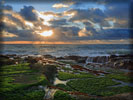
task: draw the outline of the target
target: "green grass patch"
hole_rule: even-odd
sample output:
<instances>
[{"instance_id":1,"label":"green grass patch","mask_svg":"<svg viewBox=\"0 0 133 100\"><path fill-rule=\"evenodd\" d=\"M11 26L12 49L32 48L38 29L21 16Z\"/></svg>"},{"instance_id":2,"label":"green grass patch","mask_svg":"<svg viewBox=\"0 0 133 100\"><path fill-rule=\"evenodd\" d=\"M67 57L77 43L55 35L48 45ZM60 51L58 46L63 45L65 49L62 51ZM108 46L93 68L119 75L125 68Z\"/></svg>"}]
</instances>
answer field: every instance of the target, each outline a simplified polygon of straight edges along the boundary
<instances>
[{"instance_id":1,"label":"green grass patch","mask_svg":"<svg viewBox=\"0 0 133 100\"><path fill-rule=\"evenodd\" d=\"M125 93L129 93L133 92L133 87L125 86L121 87L113 87L106 89L103 91L101 91L101 95L108 96L109 96L117 94Z\"/></svg>"},{"instance_id":2,"label":"green grass patch","mask_svg":"<svg viewBox=\"0 0 133 100\"><path fill-rule=\"evenodd\" d=\"M1 75L5 76L6 75L18 74L23 73L28 73L37 72L37 70L31 70L28 63L25 63L25 64L11 65L2 66L1 69Z\"/></svg>"},{"instance_id":3,"label":"green grass patch","mask_svg":"<svg viewBox=\"0 0 133 100\"><path fill-rule=\"evenodd\" d=\"M68 91L75 91L67 85L61 84L57 84L56 87L58 87Z\"/></svg>"},{"instance_id":4,"label":"green grass patch","mask_svg":"<svg viewBox=\"0 0 133 100\"><path fill-rule=\"evenodd\" d=\"M130 77L123 74L109 74L105 76L108 78L120 80L124 82L130 82L128 83L133 82L133 77Z\"/></svg>"},{"instance_id":5,"label":"green grass patch","mask_svg":"<svg viewBox=\"0 0 133 100\"><path fill-rule=\"evenodd\" d=\"M88 74L83 73L85 74L75 74L63 72L59 72L57 77L61 80L65 80L79 78L94 78L95 76L91 74L87 73Z\"/></svg>"},{"instance_id":6,"label":"green grass patch","mask_svg":"<svg viewBox=\"0 0 133 100\"><path fill-rule=\"evenodd\" d=\"M45 76L41 73L40 72L33 69L30 69L29 64L25 63L26 64L10 65L2 66L2 71L1 76L2 80L0 82L1 85L0 90L0 97L4 99L2 100L42 100L44 95L44 91L39 90L35 89L34 89L31 91L28 90L33 87L37 87L38 85L42 85L44 86L48 84L49 84Z\"/></svg>"},{"instance_id":7,"label":"green grass patch","mask_svg":"<svg viewBox=\"0 0 133 100\"><path fill-rule=\"evenodd\" d=\"M1 99L4 100L43 100L43 98L45 94L45 92L41 90L31 90L33 91L25 90L17 90L13 92L9 92L0 94Z\"/></svg>"},{"instance_id":8,"label":"green grass patch","mask_svg":"<svg viewBox=\"0 0 133 100\"><path fill-rule=\"evenodd\" d=\"M56 93L54 95L54 100L77 100L69 95L69 94L62 91L56 91Z\"/></svg>"},{"instance_id":9,"label":"green grass patch","mask_svg":"<svg viewBox=\"0 0 133 100\"><path fill-rule=\"evenodd\" d=\"M103 95L101 91L103 91L109 88L107 87L110 86L111 86L119 84L120 83L112 81L112 79L104 78L94 78L92 79L81 79L71 80L66 84L69 86L74 89L83 93L87 93L93 95L101 95L105 96L106 93Z\"/></svg>"}]
</instances>

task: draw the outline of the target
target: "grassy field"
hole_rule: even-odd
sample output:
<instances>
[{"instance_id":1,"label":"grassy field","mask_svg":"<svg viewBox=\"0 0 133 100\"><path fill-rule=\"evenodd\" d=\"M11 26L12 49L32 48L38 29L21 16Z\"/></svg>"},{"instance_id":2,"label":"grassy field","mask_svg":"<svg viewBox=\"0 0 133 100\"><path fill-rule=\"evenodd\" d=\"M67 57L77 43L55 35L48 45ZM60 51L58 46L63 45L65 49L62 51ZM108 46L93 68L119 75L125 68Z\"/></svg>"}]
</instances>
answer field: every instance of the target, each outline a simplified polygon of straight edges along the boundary
<instances>
[{"instance_id":1,"label":"grassy field","mask_svg":"<svg viewBox=\"0 0 133 100\"><path fill-rule=\"evenodd\" d=\"M81 73L83 74L74 74L63 72L59 72L57 77L61 80L65 80L79 78L94 78L95 76L91 74L87 73L88 74L83 73L85 74Z\"/></svg>"},{"instance_id":2,"label":"grassy field","mask_svg":"<svg viewBox=\"0 0 133 100\"><path fill-rule=\"evenodd\" d=\"M25 64L10 65L2 66L1 69L1 74L0 76L2 80L0 81L1 85L0 90L0 96L2 100L42 100L42 99L44 95L45 94L43 90L39 89L38 90L38 85L42 85L44 86L48 83L44 75L37 70L30 69L29 64L27 63L23 63Z\"/></svg>"},{"instance_id":3,"label":"grassy field","mask_svg":"<svg viewBox=\"0 0 133 100\"><path fill-rule=\"evenodd\" d=\"M67 85L61 84L57 84L56 87L58 87L68 91L74 91L74 89L73 89Z\"/></svg>"},{"instance_id":4,"label":"grassy field","mask_svg":"<svg viewBox=\"0 0 133 100\"><path fill-rule=\"evenodd\" d=\"M110 86L115 85L120 83L117 83L111 80L112 79L104 78L94 78L92 79L83 79L85 80L80 79L72 80L67 83L67 85L73 88L78 91L85 93L87 93L93 95L102 95L102 90L104 93L105 88L106 90L108 86Z\"/></svg>"},{"instance_id":5,"label":"grassy field","mask_svg":"<svg viewBox=\"0 0 133 100\"><path fill-rule=\"evenodd\" d=\"M3 65L0 70L1 71L0 76L1 77L0 84L1 84L0 91L0 100L43 100L45 93L43 90L38 88L39 85L45 86L49 84L44 74L43 73L41 65L37 64L30 66L29 63L21 63L23 64L9 65ZM133 82L133 79L123 73L114 73L105 75L105 77L98 77L90 73L88 73L76 71L75 73L80 73L78 74L63 72L58 72L57 77L61 80L68 80L70 81L68 81L66 85L62 84L55 85L58 87L68 91L77 91L93 95L102 96L111 96L117 94L133 92L133 87L124 86L122 87L108 87L115 85L120 84L120 83L112 81L112 79L115 79L120 80L124 82ZM54 100L75 100L75 98L72 98L69 94L62 91L57 91L54 96ZM72 70L72 69L63 67L64 70ZM68 79L72 79L74 80L70 80Z\"/></svg>"},{"instance_id":6,"label":"grassy field","mask_svg":"<svg viewBox=\"0 0 133 100\"><path fill-rule=\"evenodd\" d=\"M119 84L121 84L113 81L112 80L112 79L106 77L104 78L100 78L86 79L82 80L80 79L72 80L67 83L67 85L78 91L82 92L83 93L87 93L93 95L108 96L109 96L121 93L131 92L131 89L133 89L127 86L121 87L113 87L109 88L109 86L111 86Z\"/></svg>"},{"instance_id":7,"label":"grassy field","mask_svg":"<svg viewBox=\"0 0 133 100\"><path fill-rule=\"evenodd\" d=\"M128 83L132 82L133 84L133 77L130 77L126 75L124 73L122 74L110 74L106 75L106 77L114 79L120 80L124 82L130 82Z\"/></svg>"}]
</instances>

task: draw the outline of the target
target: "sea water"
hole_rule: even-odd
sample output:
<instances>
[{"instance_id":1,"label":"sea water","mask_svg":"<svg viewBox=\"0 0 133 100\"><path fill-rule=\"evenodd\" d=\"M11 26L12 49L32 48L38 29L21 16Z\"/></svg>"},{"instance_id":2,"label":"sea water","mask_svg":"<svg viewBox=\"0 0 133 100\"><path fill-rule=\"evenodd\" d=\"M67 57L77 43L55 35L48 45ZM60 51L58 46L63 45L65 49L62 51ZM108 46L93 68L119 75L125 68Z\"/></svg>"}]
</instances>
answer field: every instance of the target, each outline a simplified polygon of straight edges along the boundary
<instances>
[{"instance_id":1,"label":"sea water","mask_svg":"<svg viewBox=\"0 0 133 100\"><path fill-rule=\"evenodd\" d=\"M75 44L71 44L73 45L67 44L40 44L42 45L38 44L9 44L7 45L3 45L3 49L2 47L1 52L3 54L9 54L26 55L45 55L47 54L52 55L57 57L64 56L74 55L81 56L101 56L118 55L131 54L132 49L131 46L133 45L129 44L77 44L79 45Z\"/></svg>"}]
</instances>

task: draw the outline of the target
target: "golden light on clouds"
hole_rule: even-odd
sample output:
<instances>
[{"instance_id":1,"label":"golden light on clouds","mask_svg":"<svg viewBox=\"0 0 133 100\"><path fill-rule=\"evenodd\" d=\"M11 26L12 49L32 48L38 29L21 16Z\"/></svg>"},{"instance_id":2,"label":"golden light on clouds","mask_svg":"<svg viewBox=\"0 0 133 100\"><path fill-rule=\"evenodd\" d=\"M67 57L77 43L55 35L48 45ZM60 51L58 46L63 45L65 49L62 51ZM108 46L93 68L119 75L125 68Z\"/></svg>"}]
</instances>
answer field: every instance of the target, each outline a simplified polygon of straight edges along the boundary
<instances>
[{"instance_id":1,"label":"golden light on clouds","mask_svg":"<svg viewBox=\"0 0 133 100\"><path fill-rule=\"evenodd\" d=\"M3 31L2 34L1 38L2 37L10 37L10 38L14 37L18 37L18 36L12 33L6 32L8 31Z\"/></svg>"},{"instance_id":2,"label":"golden light on clouds","mask_svg":"<svg viewBox=\"0 0 133 100\"><path fill-rule=\"evenodd\" d=\"M15 23L7 17L5 16L4 16L2 21L6 24L8 25L12 25L16 26L18 24Z\"/></svg>"},{"instance_id":3,"label":"golden light on clouds","mask_svg":"<svg viewBox=\"0 0 133 100\"><path fill-rule=\"evenodd\" d=\"M79 37L81 37L92 36L93 34L89 31L86 30L86 28L84 28L78 32Z\"/></svg>"},{"instance_id":4,"label":"golden light on clouds","mask_svg":"<svg viewBox=\"0 0 133 100\"><path fill-rule=\"evenodd\" d=\"M60 8L67 8L71 5L65 5L67 4L58 3L60 4L55 4L51 7L59 9Z\"/></svg>"},{"instance_id":5,"label":"golden light on clouds","mask_svg":"<svg viewBox=\"0 0 133 100\"><path fill-rule=\"evenodd\" d=\"M72 11L68 12L69 11L64 11L63 15L64 14L66 16L72 17L76 15L78 13L76 11Z\"/></svg>"},{"instance_id":6,"label":"golden light on clouds","mask_svg":"<svg viewBox=\"0 0 133 100\"><path fill-rule=\"evenodd\" d=\"M25 20L25 24L31 27L32 28L34 26L33 23L26 21Z\"/></svg>"},{"instance_id":7,"label":"golden light on clouds","mask_svg":"<svg viewBox=\"0 0 133 100\"><path fill-rule=\"evenodd\" d=\"M38 33L42 36L47 37L52 36L53 32L52 30L48 30L50 31L45 31L41 33Z\"/></svg>"},{"instance_id":8,"label":"golden light on clouds","mask_svg":"<svg viewBox=\"0 0 133 100\"><path fill-rule=\"evenodd\" d=\"M52 25L48 22L54 18L54 15L50 14L46 14L46 15L41 12L36 11L36 12L38 15L38 17L44 20L43 23L45 25L49 26Z\"/></svg>"}]
</instances>

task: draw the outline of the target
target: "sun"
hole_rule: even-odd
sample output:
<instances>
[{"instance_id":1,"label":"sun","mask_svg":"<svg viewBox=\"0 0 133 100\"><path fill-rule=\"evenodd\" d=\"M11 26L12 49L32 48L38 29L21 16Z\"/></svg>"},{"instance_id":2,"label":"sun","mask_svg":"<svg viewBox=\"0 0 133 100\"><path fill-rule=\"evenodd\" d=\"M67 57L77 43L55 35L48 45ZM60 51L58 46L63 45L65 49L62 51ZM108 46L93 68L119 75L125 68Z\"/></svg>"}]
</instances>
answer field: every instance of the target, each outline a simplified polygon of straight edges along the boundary
<instances>
[{"instance_id":1,"label":"sun","mask_svg":"<svg viewBox=\"0 0 133 100\"><path fill-rule=\"evenodd\" d=\"M52 30L48 30L50 31L45 31L39 34L42 36L47 37L52 36L53 32Z\"/></svg>"}]
</instances>

